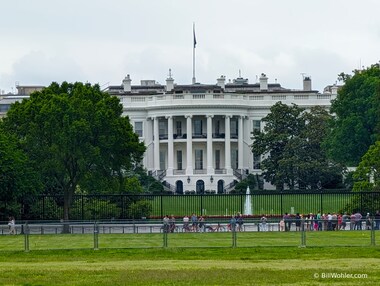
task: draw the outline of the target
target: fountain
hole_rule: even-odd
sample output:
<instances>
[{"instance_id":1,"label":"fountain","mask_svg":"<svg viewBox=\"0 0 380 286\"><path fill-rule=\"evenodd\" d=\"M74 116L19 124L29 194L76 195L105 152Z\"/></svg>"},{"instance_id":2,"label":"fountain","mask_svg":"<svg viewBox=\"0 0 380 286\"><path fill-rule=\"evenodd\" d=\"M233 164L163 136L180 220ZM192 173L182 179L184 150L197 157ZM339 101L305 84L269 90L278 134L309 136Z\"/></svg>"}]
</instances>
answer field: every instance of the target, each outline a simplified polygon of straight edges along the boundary
<instances>
[{"instance_id":1,"label":"fountain","mask_svg":"<svg viewBox=\"0 0 380 286\"><path fill-rule=\"evenodd\" d=\"M250 189L248 185L246 192L246 197L244 207L244 215L252 215L252 205L251 200Z\"/></svg>"}]
</instances>

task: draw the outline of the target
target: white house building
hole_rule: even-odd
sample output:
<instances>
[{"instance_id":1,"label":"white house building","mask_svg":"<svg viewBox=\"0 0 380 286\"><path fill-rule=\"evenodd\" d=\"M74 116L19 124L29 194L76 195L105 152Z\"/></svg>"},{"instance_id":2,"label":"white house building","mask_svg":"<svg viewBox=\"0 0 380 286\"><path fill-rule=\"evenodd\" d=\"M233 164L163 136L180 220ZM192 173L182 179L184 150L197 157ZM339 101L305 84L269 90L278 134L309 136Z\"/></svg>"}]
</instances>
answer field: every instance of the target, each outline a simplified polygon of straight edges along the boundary
<instances>
[{"instance_id":1,"label":"white house building","mask_svg":"<svg viewBox=\"0 0 380 286\"><path fill-rule=\"evenodd\" d=\"M17 94L10 93L4 94L2 91L0 94L0 118L4 117L10 108L12 104L16 102L21 101L25 98L29 98L30 94L35 91L41 91L44 87L45 86L35 85L20 85L16 83Z\"/></svg>"},{"instance_id":2,"label":"white house building","mask_svg":"<svg viewBox=\"0 0 380 286\"><path fill-rule=\"evenodd\" d=\"M233 185L244 178L250 173L260 174L260 157L253 156L251 149L252 142L251 133L254 129L263 129L261 119L269 113L270 107L279 101L286 104L296 104L301 107L308 108L318 105L329 108L331 100L335 98L337 93L337 86L333 86L322 94L312 89L310 77L303 77L303 90L296 90L284 88L278 83L269 83L266 74L261 74L259 82L252 84L240 76L227 84L224 76L219 77L216 84L201 84L197 83L186 85L175 84L170 74L166 81L166 85L157 84L155 80L142 80L140 85L132 85L132 80L129 74L124 78L121 85L108 87L107 91L112 95L118 96L123 104L124 115L129 117L136 133L145 144L147 148L143 162L148 171L167 186L171 191L179 193L195 192L200 193L206 192L217 193L229 192Z\"/></svg>"}]
</instances>

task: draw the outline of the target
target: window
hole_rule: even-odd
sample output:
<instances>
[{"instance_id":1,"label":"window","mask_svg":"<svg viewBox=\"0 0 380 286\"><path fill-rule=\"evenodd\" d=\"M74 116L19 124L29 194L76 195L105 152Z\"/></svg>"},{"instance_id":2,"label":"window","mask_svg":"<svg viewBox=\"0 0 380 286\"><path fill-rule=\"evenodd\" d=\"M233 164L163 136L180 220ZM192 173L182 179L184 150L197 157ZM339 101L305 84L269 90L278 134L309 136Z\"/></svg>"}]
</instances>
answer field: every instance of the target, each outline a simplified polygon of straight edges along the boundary
<instances>
[{"instance_id":1,"label":"window","mask_svg":"<svg viewBox=\"0 0 380 286\"><path fill-rule=\"evenodd\" d=\"M231 150L232 154L231 152L231 158L232 168L234 169L238 169L238 151L237 149L235 150Z\"/></svg>"},{"instance_id":2,"label":"window","mask_svg":"<svg viewBox=\"0 0 380 286\"><path fill-rule=\"evenodd\" d=\"M215 150L215 169L220 169L220 150Z\"/></svg>"},{"instance_id":3,"label":"window","mask_svg":"<svg viewBox=\"0 0 380 286\"><path fill-rule=\"evenodd\" d=\"M182 150L177 150L177 168L178 170L182 170L183 166L182 168Z\"/></svg>"},{"instance_id":4,"label":"window","mask_svg":"<svg viewBox=\"0 0 380 286\"><path fill-rule=\"evenodd\" d=\"M215 134L218 135L220 134L220 120L217 120L215 126Z\"/></svg>"},{"instance_id":5,"label":"window","mask_svg":"<svg viewBox=\"0 0 380 286\"><path fill-rule=\"evenodd\" d=\"M158 130L160 138L161 139L168 139L168 133L166 131L166 122L164 121L159 121L158 125L159 131Z\"/></svg>"},{"instance_id":6,"label":"window","mask_svg":"<svg viewBox=\"0 0 380 286\"><path fill-rule=\"evenodd\" d=\"M166 155L164 151L160 151L159 155L160 159L160 170L165 170L166 168L166 161L165 159Z\"/></svg>"},{"instance_id":7,"label":"window","mask_svg":"<svg viewBox=\"0 0 380 286\"><path fill-rule=\"evenodd\" d=\"M194 121L194 135L198 136L202 135L202 121L203 120L197 119L195 120Z\"/></svg>"},{"instance_id":8,"label":"window","mask_svg":"<svg viewBox=\"0 0 380 286\"><path fill-rule=\"evenodd\" d=\"M196 193L199 194L204 194L205 188L204 181L202 180L198 180L196 183Z\"/></svg>"},{"instance_id":9,"label":"window","mask_svg":"<svg viewBox=\"0 0 380 286\"><path fill-rule=\"evenodd\" d=\"M163 121L159 121L159 135L162 136L162 135L166 135L166 129L165 122Z\"/></svg>"},{"instance_id":10,"label":"window","mask_svg":"<svg viewBox=\"0 0 380 286\"><path fill-rule=\"evenodd\" d=\"M231 138L237 138L238 136L238 121L236 120L231 120Z\"/></svg>"},{"instance_id":11,"label":"window","mask_svg":"<svg viewBox=\"0 0 380 286\"><path fill-rule=\"evenodd\" d=\"M139 137L143 137L143 122L135 122L134 126L135 132Z\"/></svg>"},{"instance_id":12,"label":"window","mask_svg":"<svg viewBox=\"0 0 380 286\"><path fill-rule=\"evenodd\" d=\"M195 151L195 169L198 170L202 170L203 168L203 150L197 149Z\"/></svg>"},{"instance_id":13,"label":"window","mask_svg":"<svg viewBox=\"0 0 380 286\"><path fill-rule=\"evenodd\" d=\"M261 131L261 121L259 120L254 120L252 121L253 125L253 132L258 131L258 132Z\"/></svg>"},{"instance_id":14,"label":"window","mask_svg":"<svg viewBox=\"0 0 380 286\"><path fill-rule=\"evenodd\" d=\"M182 122L180 121L176 121L176 132L177 136L182 136Z\"/></svg>"}]
</instances>

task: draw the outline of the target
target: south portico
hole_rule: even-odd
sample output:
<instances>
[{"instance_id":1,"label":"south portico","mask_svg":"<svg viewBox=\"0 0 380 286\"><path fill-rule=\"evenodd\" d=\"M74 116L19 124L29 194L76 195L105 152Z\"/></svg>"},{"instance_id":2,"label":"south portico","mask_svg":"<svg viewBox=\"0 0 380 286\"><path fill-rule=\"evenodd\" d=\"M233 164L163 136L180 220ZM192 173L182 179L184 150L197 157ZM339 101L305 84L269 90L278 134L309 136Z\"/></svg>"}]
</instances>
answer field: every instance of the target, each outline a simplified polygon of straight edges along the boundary
<instances>
[{"instance_id":1,"label":"south portico","mask_svg":"<svg viewBox=\"0 0 380 286\"><path fill-rule=\"evenodd\" d=\"M236 170L248 169L248 162L244 163L243 148L244 124L248 124L248 116L229 114L225 115L217 114L197 114L150 116L149 118L153 136L151 142L147 142L148 150L153 149L154 158L146 168L157 177L164 176L166 182L174 187L178 193L189 191L202 192L207 190L212 193L223 192L225 187L236 180Z\"/></svg>"}]
</instances>

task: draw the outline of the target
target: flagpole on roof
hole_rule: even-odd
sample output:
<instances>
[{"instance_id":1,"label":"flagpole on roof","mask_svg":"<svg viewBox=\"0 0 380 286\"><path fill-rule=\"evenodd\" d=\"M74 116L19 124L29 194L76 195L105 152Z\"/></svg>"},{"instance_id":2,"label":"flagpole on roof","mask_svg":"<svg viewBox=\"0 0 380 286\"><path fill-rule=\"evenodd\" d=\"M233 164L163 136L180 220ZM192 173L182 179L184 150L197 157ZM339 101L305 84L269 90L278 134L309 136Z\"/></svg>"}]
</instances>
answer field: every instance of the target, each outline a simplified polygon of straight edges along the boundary
<instances>
[{"instance_id":1,"label":"flagpole on roof","mask_svg":"<svg viewBox=\"0 0 380 286\"><path fill-rule=\"evenodd\" d=\"M197 41L196 43L195 27L195 23L193 21L193 73L192 84L195 84L196 83L195 70L195 51L196 45Z\"/></svg>"}]
</instances>

